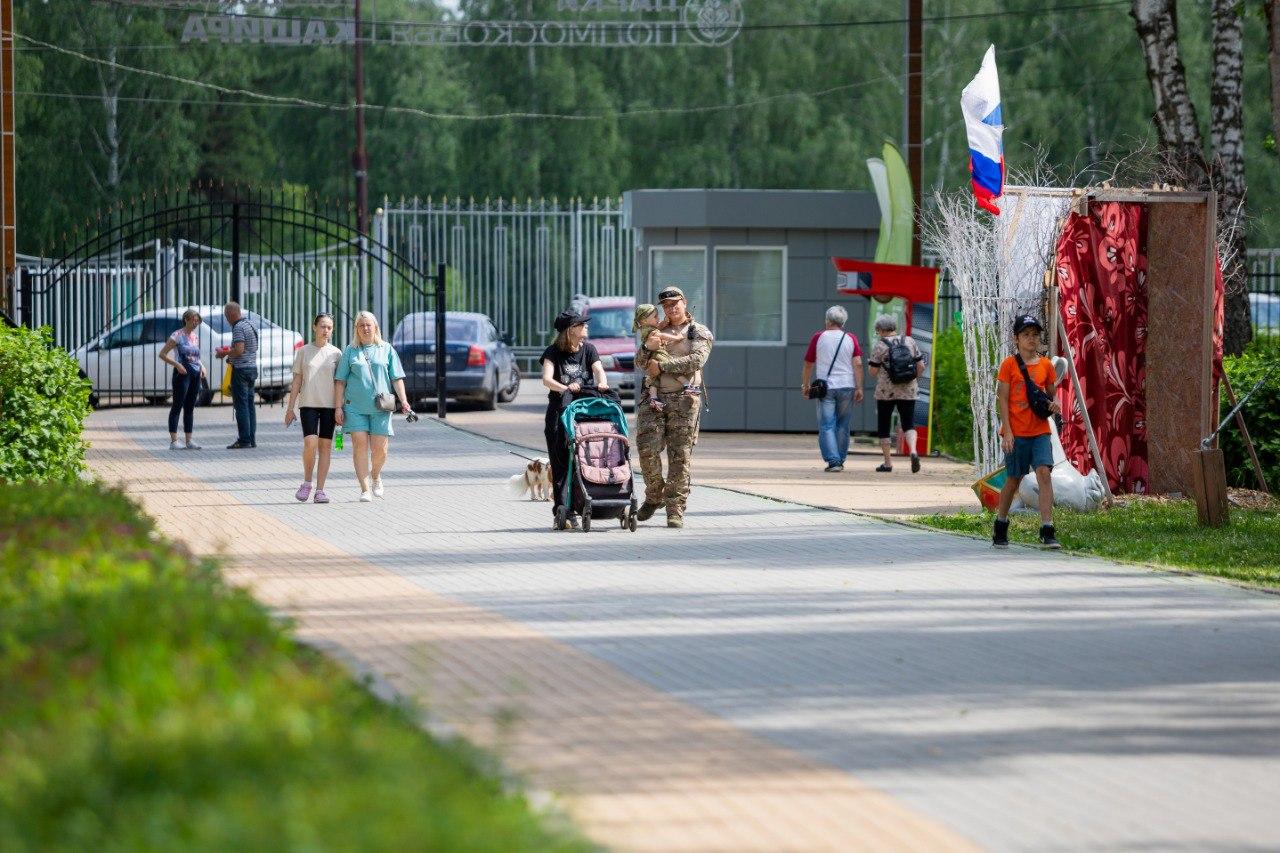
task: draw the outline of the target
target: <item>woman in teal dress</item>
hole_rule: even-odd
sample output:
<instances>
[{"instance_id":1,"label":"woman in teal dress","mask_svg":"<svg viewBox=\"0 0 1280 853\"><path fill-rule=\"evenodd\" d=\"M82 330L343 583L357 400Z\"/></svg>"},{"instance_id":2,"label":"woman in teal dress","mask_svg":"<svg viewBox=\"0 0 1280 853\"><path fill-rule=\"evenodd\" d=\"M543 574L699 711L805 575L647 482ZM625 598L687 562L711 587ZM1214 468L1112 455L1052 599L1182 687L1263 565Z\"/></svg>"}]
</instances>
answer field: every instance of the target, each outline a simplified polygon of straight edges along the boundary
<instances>
[{"instance_id":1,"label":"woman in teal dress","mask_svg":"<svg viewBox=\"0 0 1280 853\"><path fill-rule=\"evenodd\" d=\"M381 475L387 457L389 438L392 434L391 412L378 408L376 401L379 395L391 395L393 387L397 411L409 412L403 380L405 373L395 349L383 340L376 316L364 310L356 316L351 343L344 350L335 372L335 400L339 403L335 420L351 438L354 466L361 492L360 501L368 502L385 495Z\"/></svg>"}]
</instances>

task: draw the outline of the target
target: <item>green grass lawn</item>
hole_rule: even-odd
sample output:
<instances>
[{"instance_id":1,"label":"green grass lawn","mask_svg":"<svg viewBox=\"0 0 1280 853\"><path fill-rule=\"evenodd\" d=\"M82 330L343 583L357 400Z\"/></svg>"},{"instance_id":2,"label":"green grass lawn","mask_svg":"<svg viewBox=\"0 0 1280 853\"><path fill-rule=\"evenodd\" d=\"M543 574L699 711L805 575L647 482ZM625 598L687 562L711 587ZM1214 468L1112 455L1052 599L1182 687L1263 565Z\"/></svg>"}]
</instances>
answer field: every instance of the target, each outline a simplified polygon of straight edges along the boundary
<instances>
[{"instance_id":1,"label":"green grass lawn","mask_svg":"<svg viewBox=\"0 0 1280 853\"><path fill-rule=\"evenodd\" d=\"M150 522L122 495L85 484L39 486L7 484L0 491L0 851L117 850L466 850L489 851L590 849L563 826L552 825L498 778L491 760L462 744L434 740L419 729L413 710L381 704L332 662L293 643L288 631L245 593L225 586L213 564L199 561L157 536Z\"/></svg>"},{"instance_id":2,"label":"green grass lawn","mask_svg":"<svg viewBox=\"0 0 1280 853\"><path fill-rule=\"evenodd\" d=\"M1198 527L1194 502L1135 500L1124 505L1089 514L1055 510L1056 535L1066 549L1119 560L1162 565L1269 587L1280 588L1280 511L1231 509L1231 524L1221 529ZM917 521L944 530L990 536L993 516L987 512L925 516ZM1010 541L1034 544L1040 527L1037 514L1018 513L1011 516Z\"/></svg>"}]
</instances>

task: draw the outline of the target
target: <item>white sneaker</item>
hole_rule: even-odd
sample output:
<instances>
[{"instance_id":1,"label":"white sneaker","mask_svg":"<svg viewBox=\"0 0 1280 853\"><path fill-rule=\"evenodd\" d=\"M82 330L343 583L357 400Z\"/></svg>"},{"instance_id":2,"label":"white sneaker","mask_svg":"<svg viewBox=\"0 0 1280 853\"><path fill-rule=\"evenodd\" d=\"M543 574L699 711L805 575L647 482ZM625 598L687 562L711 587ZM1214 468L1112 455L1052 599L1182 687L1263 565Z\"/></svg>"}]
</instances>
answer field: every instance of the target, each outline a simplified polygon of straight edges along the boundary
<instances>
[{"instance_id":1,"label":"white sneaker","mask_svg":"<svg viewBox=\"0 0 1280 853\"><path fill-rule=\"evenodd\" d=\"M373 502L373 494L368 491L363 491L360 496L359 501L362 502Z\"/></svg>"},{"instance_id":2,"label":"white sneaker","mask_svg":"<svg viewBox=\"0 0 1280 853\"><path fill-rule=\"evenodd\" d=\"M372 478L372 493L374 497L380 498L384 498L384 487L381 478Z\"/></svg>"},{"instance_id":3,"label":"white sneaker","mask_svg":"<svg viewBox=\"0 0 1280 853\"><path fill-rule=\"evenodd\" d=\"M169 449L172 451L180 450L181 446L177 440L173 440L170 444Z\"/></svg>"},{"instance_id":4,"label":"white sneaker","mask_svg":"<svg viewBox=\"0 0 1280 853\"><path fill-rule=\"evenodd\" d=\"M185 449L190 450L201 450L202 446L197 443L191 441L186 443Z\"/></svg>"}]
</instances>

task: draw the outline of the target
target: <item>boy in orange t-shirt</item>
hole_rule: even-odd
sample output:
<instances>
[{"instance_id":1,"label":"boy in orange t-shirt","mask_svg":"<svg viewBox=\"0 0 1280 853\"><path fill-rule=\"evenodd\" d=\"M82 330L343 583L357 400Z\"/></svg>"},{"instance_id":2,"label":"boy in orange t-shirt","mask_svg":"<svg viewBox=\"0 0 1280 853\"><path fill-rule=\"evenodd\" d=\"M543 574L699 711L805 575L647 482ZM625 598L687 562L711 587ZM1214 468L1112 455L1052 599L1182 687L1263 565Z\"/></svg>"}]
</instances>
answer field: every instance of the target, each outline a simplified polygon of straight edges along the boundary
<instances>
[{"instance_id":1,"label":"boy in orange t-shirt","mask_svg":"<svg viewBox=\"0 0 1280 853\"><path fill-rule=\"evenodd\" d=\"M1052 520L1053 496L1051 473L1054 464L1049 420L1038 416L1029 405L1027 386L1015 356L1009 356L1002 363L997 376L1002 445L1005 456L1006 479L1000 495L993 535L993 545L997 548L1008 548L1008 511L1023 477L1034 469L1039 487L1039 508L1042 522L1039 537L1042 547L1059 549ZM1040 357L1038 352L1042 327L1036 317L1024 315L1016 319L1013 328L1017 350L1021 356L1031 382L1051 398L1056 382L1055 370L1050 359ZM1051 414L1060 412L1060 405L1054 399L1050 407Z\"/></svg>"}]
</instances>

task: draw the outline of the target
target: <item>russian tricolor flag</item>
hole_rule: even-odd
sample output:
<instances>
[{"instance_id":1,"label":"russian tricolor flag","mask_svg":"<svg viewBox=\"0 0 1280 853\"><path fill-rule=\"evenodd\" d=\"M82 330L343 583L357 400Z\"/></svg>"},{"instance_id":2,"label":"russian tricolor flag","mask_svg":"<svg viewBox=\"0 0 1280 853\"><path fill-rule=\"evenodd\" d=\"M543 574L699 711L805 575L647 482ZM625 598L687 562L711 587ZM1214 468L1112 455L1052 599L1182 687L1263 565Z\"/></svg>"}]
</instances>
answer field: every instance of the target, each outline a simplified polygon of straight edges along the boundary
<instances>
[{"instance_id":1,"label":"russian tricolor flag","mask_svg":"<svg viewBox=\"0 0 1280 853\"><path fill-rule=\"evenodd\" d=\"M962 92L961 103L969 144L973 189L978 205L998 216L1000 212L994 201L1002 195L1004 175L1002 136L1003 128L999 84L995 60L995 48L992 44L986 52L979 72Z\"/></svg>"}]
</instances>

